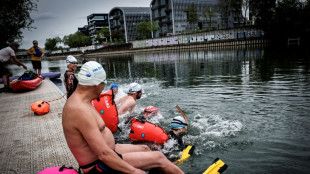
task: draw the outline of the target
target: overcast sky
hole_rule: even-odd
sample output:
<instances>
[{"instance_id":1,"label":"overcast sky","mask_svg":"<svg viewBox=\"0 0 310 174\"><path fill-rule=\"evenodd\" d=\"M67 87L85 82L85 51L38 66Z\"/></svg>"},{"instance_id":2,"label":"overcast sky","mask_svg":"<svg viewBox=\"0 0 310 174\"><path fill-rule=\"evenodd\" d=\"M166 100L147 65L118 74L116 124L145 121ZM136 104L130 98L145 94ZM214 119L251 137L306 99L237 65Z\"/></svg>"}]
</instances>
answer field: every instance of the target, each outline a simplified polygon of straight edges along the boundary
<instances>
[{"instance_id":1,"label":"overcast sky","mask_svg":"<svg viewBox=\"0 0 310 174\"><path fill-rule=\"evenodd\" d=\"M46 38L51 38L59 36L61 38L66 35L72 34L77 31L78 27L82 27L87 24L87 16L93 13L109 13L110 10L115 7L149 7L151 0L39 0L37 10L32 12L31 15L34 20L34 22L32 26L36 28L30 31L26 30L23 30L23 37L21 48L27 49L31 47L33 40L38 40L40 47L44 48L44 45Z\"/></svg>"}]
</instances>

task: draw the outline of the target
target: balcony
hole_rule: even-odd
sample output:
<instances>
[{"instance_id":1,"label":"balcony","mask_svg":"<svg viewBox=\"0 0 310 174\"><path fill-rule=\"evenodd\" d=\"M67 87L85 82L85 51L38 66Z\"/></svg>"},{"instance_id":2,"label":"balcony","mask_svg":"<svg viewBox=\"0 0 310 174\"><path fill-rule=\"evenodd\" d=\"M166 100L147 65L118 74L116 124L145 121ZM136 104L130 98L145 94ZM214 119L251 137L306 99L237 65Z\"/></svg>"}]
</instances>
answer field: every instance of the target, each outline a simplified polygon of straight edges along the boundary
<instances>
[{"instance_id":1,"label":"balcony","mask_svg":"<svg viewBox=\"0 0 310 174\"><path fill-rule=\"evenodd\" d=\"M160 20L166 18L166 16L159 16L155 18L153 19L155 20Z\"/></svg>"},{"instance_id":2,"label":"balcony","mask_svg":"<svg viewBox=\"0 0 310 174\"><path fill-rule=\"evenodd\" d=\"M156 6L152 6L151 10L154 10L162 8L166 6L167 5L158 5Z\"/></svg>"}]
</instances>

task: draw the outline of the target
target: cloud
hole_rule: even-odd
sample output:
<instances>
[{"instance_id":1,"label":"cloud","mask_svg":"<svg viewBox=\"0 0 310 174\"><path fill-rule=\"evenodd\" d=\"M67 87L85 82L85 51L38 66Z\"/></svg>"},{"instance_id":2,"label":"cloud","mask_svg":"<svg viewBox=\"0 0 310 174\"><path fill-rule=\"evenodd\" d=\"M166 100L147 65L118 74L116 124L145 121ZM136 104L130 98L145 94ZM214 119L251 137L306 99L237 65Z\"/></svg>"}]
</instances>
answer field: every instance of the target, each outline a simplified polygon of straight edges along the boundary
<instances>
[{"instance_id":1,"label":"cloud","mask_svg":"<svg viewBox=\"0 0 310 174\"><path fill-rule=\"evenodd\" d=\"M36 21L43 20L47 20L56 19L57 17L57 15L53 13L49 12L44 12L39 14L35 16L34 17L35 22Z\"/></svg>"}]
</instances>

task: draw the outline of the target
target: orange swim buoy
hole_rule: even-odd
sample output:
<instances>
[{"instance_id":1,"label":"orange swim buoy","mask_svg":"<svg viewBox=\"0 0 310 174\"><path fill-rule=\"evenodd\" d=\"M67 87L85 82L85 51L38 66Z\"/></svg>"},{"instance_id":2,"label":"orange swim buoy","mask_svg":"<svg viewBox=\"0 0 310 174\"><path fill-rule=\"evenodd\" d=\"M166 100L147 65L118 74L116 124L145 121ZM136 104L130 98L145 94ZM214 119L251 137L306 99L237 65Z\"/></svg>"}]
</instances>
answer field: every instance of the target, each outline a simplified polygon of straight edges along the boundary
<instances>
[{"instance_id":1,"label":"orange swim buoy","mask_svg":"<svg viewBox=\"0 0 310 174\"><path fill-rule=\"evenodd\" d=\"M160 127L152 123L145 121L146 122L141 122L138 120L134 118L132 120L131 127L131 131L129 135L129 138L131 142L142 141L150 142L154 142L160 144L164 144L169 138L166 132Z\"/></svg>"},{"instance_id":2,"label":"orange swim buoy","mask_svg":"<svg viewBox=\"0 0 310 174\"><path fill-rule=\"evenodd\" d=\"M45 101L38 101L36 102L31 104L31 109L35 114L39 115L43 115L49 112L50 108L50 104Z\"/></svg>"},{"instance_id":3,"label":"orange swim buoy","mask_svg":"<svg viewBox=\"0 0 310 174\"><path fill-rule=\"evenodd\" d=\"M119 119L118 118L118 113L115 102L114 101L114 95L111 89L108 91L104 93L101 93L99 98L97 99L92 100L91 103L99 114L100 114L106 125L111 131L112 133L116 133L117 132Z\"/></svg>"}]
</instances>

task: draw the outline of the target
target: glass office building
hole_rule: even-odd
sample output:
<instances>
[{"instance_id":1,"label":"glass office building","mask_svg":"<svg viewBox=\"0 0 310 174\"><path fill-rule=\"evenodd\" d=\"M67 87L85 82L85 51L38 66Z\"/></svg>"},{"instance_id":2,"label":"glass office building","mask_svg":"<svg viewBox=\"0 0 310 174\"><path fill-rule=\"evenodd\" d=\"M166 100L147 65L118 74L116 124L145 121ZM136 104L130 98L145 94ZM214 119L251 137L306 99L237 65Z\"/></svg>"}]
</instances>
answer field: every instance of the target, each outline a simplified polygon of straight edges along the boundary
<instances>
[{"instance_id":1,"label":"glass office building","mask_svg":"<svg viewBox=\"0 0 310 174\"><path fill-rule=\"evenodd\" d=\"M225 17L225 19L219 12L219 0L152 0L150 5L151 9L151 19L158 22L160 29L154 33L154 37L159 37L180 34L199 29L199 30L229 28L234 26L234 17L233 19ZM198 22L192 25L187 21L188 9L191 4L195 4L197 10L198 18ZM206 17L202 14L208 10L207 9L213 11L213 15L210 20L209 16ZM229 13L233 16L235 14Z\"/></svg>"},{"instance_id":2,"label":"glass office building","mask_svg":"<svg viewBox=\"0 0 310 174\"><path fill-rule=\"evenodd\" d=\"M150 20L150 13L151 11L149 7L116 7L112 9L111 9L109 13L109 25L110 33L112 36L116 34L114 33L117 33L123 36L121 37L127 42L134 40L138 37L137 26L137 24L143 21L147 21L146 22Z\"/></svg>"}]
</instances>

